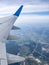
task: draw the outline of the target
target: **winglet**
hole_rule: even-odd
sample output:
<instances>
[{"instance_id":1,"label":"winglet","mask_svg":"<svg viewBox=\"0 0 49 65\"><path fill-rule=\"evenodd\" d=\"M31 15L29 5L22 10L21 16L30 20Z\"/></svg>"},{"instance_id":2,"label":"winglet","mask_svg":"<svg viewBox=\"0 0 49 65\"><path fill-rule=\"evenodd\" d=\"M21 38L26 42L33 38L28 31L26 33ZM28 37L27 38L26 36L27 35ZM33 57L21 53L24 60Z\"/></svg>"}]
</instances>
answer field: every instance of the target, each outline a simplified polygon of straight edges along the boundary
<instances>
[{"instance_id":1,"label":"winglet","mask_svg":"<svg viewBox=\"0 0 49 65\"><path fill-rule=\"evenodd\" d=\"M19 9L14 13L15 16L19 16L21 11L23 7L23 5L21 5Z\"/></svg>"}]
</instances>

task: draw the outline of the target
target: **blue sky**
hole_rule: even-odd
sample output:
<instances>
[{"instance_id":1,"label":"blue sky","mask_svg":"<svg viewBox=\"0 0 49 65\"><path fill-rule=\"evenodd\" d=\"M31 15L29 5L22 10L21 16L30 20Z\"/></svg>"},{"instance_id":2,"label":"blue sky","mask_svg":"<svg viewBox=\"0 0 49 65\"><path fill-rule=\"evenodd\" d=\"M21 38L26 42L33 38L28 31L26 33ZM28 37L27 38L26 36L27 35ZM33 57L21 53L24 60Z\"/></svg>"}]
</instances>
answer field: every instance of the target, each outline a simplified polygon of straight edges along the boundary
<instances>
[{"instance_id":1,"label":"blue sky","mask_svg":"<svg viewBox=\"0 0 49 65\"><path fill-rule=\"evenodd\" d=\"M11 5L15 4L13 5L18 4L32 4L43 3L49 3L49 0L0 0L0 2L6 4L11 4L9 5L13 4Z\"/></svg>"},{"instance_id":2,"label":"blue sky","mask_svg":"<svg viewBox=\"0 0 49 65\"><path fill-rule=\"evenodd\" d=\"M0 13L3 14L9 14L10 12L10 14L15 12L16 9L17 11L18 6L23 5L24 5L24 7L22 13L30 14L30 13L34 14L38 14L38 16L41 12L41 14L45 15L49 14L49 0L0 0ZM38 12L39 12L39 13L38 13Z\"/></svg>"},{"instance_id":3,"label":"blue sky","mask_svg":"<svg viewBox=\"0 0 49 65\"><path fill-rule=\"evenodd\" d=\"M49 22L49 0L0 0L0 17L5 16L11 15L18 9L20 5L24 5L23 9L21 13L23 14L23 20L21 19L21 15L18 19L17 21L18 23L20 19L21 23L22 21L26 21L26 20L30 21L30 20L34 21L38 21L42 20L46 21L47 19Z\"/></svg>"}]
</instances>

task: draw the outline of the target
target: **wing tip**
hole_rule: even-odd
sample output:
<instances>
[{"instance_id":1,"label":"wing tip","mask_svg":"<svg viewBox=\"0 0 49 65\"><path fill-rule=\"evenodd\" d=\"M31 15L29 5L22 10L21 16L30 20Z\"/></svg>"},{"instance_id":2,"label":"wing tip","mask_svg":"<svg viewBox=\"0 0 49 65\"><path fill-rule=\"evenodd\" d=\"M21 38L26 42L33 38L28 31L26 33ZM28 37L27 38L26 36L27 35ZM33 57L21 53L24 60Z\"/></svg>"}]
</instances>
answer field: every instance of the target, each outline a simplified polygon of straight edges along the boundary
<instances>
[{"instance_id":1,"label":"wing tip","mask_svg":"<svg viewBox=\"0 0 49 65\"><path fill-rule=\"evenodd\" d=\"M14 13L15 16L19 16L23 7L23 5L21 5L19 9Z\"/></svg>"}]
</instances>

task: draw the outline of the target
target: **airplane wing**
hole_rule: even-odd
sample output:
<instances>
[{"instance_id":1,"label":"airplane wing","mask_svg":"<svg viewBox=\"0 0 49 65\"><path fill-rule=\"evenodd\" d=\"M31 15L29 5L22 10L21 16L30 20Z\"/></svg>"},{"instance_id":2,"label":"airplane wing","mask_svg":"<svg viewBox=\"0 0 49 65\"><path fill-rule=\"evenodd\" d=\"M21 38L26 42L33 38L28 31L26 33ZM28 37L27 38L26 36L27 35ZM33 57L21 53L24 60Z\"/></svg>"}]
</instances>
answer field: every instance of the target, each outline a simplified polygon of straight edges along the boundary
<instances>
[{"instance_id":1,"label":"airplane wing","mask_svg":"<svg viewBox=\"0 0 49 65\"><path fill-rule=\"evenodd\" d=\"M23 7L23 5L21 6L20 7L13 15L1 18L0 19L0 65L8 65L7 60L6 48L6 44L5 43L9 34L11 29L12 29L14 23L20 14L21 11Z\"/></svg>"},{"instance_id":2,"label":"airplane wing","mask_svg":"<svg viewBox=\"0 0 49 65\"><path fill-rule=\"evenodd\" d=\"M12 29L14 23L18 17L21 11L23 6L21 6L17 11L16 13L10 16L6 17L0 19L0 42L5 42L9 34L11 29Z\"/></svg>"},{"instance_id":3,"label":"airplane wing","mask_svg":"<svg viewBox=\"0 0 49 65\"><path fill-rule=\"evenodd\" d=\"M7 53L7 58L8 64L17 63L17 62L21 62L25 61L25 58L20 56Z\"/></svg>"}]
</instances>

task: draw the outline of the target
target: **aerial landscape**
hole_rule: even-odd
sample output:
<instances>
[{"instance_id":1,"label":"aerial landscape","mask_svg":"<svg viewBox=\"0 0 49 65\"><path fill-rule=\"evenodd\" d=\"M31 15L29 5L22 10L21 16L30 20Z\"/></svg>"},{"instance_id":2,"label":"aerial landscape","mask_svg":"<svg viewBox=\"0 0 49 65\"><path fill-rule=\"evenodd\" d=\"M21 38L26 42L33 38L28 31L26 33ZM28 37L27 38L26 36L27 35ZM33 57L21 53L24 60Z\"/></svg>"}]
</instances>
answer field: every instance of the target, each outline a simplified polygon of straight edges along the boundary
<instances>
[{"instance_id":1,"label":"aerial landscape","mask_svg":"<svg viewBox=\"0 0 49 65\"><path fill-rule=\"evenodd\" d=\"M49 32L49 27L47 26L49 23L46 25L47 24L43 24L46 26L41 27L37 25L34 30L33 27L34 26L30 26L34 24L32 24L29 26L28 27L27 32L25 29L27 28L22 28L24 29L20 28L22 29L16 31L16 33L13 31L13 35L15 35L16 34L17 38L18 39L14 41L13 39L12 41L10 40L8 41L6 45L7 45L7 52L12 53L10 54L15 54L16 56L16 54L21 56L25 58L25 62L26 64L24 65L49 65L49 34L48 36ZM33 30L33 31L29 29L32 28ZM41 24L40 23L40 25L41 25ZM25 31L25 32L24 33L24 31Z\"/></svg>"}]
</instances>

